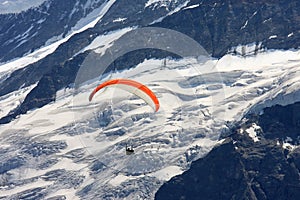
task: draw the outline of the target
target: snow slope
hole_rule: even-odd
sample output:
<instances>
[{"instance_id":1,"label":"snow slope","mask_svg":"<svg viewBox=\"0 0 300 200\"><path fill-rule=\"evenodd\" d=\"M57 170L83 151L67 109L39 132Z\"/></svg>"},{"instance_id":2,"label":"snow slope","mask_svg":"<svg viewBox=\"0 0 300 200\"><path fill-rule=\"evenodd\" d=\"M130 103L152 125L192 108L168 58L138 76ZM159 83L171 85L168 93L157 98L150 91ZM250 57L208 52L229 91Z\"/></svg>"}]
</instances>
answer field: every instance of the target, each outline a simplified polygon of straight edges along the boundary
<instances>
[{"instance_id":1,"label":"snow slope","mask_svg":"<svg viewBox=\"0 0 300 200\"><path fill-rule=\"evenodd\" d=\"M1 106L0 113L0 117L2 117L6 116L9 112L11 110L15 108L20 105L23 100L24 100L26 96L36 85L37 84L35 84L28 87L20 89L20 90L12 92L12 93L0 97Z\"/></svg>"},{"instance_id":2,"label":"snow slope","mask_svg":"<svg viewBox=\"0 0 300 200\"><path fill-rule=\"evenodd\" d=\"M88 102L88 97L93 88L106 79L91 81L77 89L71 88L58 91L56 101L39 109L33 110L8 124L0 126L0 151L5 152L1 158L5 162L15 157L20 165L0 175L0 198L12 199L18 196L41 194L44 198L65 195L70 199L153 199L155 192L163 182L188 169L191 162L207 154L218 142L220 133L227 130L227 125L240 120L249 112L260 112L262 108L276 104L292 103L300 100L299 89L300 51L270 51L251 57L243 57L227 55L218 60L211 60L200 64L196 59L188 58L177 60L162 60L146 60L134 68L109 74L105 78L130 78L145 84L157 94L161 105L160 110L156 113L142 100L127 92L121 90L110 88L96 94L92 102ZM136 153L130 156L125 155L125 144L133 145ZM1 105L7 105L9 96L1 98Z\"/></svg>"}]
</instances>

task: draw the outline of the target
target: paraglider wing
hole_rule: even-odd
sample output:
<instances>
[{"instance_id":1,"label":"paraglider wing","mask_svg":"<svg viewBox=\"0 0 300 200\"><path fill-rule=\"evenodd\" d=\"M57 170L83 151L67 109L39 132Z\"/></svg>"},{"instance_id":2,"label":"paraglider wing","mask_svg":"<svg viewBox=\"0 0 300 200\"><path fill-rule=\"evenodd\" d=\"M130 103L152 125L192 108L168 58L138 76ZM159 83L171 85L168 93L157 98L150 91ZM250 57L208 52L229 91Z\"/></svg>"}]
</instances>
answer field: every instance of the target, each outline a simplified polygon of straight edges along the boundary
<instances>
[{"instance_id":1,"label":"paraglider wing","mask_svg":"<svg viewBox=\"0 0 300 200\"><path fill-rule=\"evenodd\" d=\"M158 111L160 104L159 106L159 102L155 94L146 86L136 81L127 79L111 79L113 80L109 80L97 86L90 95L89 97L89 101L91 101L96 93L103 88L110 86L111 86L123 89L136 95L140 97L141 98L155 110L155 112Z\"/></svg>"}]
</instances>

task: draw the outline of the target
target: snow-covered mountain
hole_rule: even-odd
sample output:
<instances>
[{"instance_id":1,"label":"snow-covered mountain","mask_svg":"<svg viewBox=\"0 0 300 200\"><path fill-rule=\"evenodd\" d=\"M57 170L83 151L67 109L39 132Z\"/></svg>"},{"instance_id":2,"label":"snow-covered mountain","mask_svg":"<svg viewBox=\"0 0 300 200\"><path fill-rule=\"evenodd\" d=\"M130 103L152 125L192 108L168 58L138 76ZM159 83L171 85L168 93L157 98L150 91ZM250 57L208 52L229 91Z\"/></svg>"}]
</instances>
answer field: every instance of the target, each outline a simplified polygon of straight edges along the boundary
<instances>
[{"instance_id":1,"label":"snow-covered mountain","mask_svg":"<svg viewBox=\"0 0 300 200\"><path fill-rule=\"evenodd\" d=\"M196 0L110 0L62 1L50 0L19 13L1 15L0 38L2 42L0 57L0 119L0 199L176 199L185 198L190 199L225 198L274 199L274 189L268 185L271 181L277 187L283 186L278 199L296 199L299 186L299 115L295 114L299 100L299 74L300 62L298 23L299 17L297 0L284 4L220 1L205 2ZM96 94L92 102L87 101L89 94L100 83L113 78L133 79L146 85L159 97L160 109L156 113L141 99L130 93L117 89L109 88ZM132 145L136 151L133 155L125 155L125 145ZM265 164L257 165L266 162L278 167L268 171ZM233 188L241 182L245 187ZM289 189L287 182L292 184L293 189ZM224 189L232 192L215 192ZM223 156L224 151L233 156ZM232 174L231 166L237 166ZM166 181L172 180L159 189ZM281 118L275 115L287 116ZM270 171L272 176L266 175Z\"/></svg>"},{"instance_id":2,"label":"snow-covered mountain","mask_svg":"<svg viewBox=\"0 0 300 200\"><path fill-rule=\"evenodd\" d=\"M71 34L78 32L88 24L93 22L100 14L101 10L106 10L100 6L105 6L104 0L90 1L86 0L82 1L67 1L63 2L55 0L49 0L43 2L41 5L32 7L20 13L12 13L0 15L1 27L0 25L1 37L1 44L0 61L2 62L29 54L38 48L52 44L63 38L65 38ZM32 6L35 2L30 2ZM108 8L112 3L108 3Z\"/></svg>"}]
</instances>

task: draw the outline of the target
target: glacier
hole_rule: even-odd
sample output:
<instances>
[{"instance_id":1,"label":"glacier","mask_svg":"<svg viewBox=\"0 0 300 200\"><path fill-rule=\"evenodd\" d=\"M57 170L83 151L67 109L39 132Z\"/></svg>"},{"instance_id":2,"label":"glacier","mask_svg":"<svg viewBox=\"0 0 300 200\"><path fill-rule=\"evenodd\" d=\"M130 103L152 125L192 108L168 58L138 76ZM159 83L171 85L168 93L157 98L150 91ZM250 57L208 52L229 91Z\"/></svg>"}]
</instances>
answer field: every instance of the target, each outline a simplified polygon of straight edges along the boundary
<instances>
[{"instance_id":1,"label":"glacier","mask_svg":"<svg viewBox=\"0 0 300 200\"><path fill-rule=\"evenodd\" d=\"M63 195L68 199L153 199L155 193L162 184L174 176L180 174L189 169L191 162L206 155L215 146L223 142L219 138L221 133L226 132L232 124L243 119L248 113L259 113L266 107L278 104L285 105L299 101L299 84L300 52L295 50L270 50L254 56L243 57L235 55L226 55L219 59L212 58L203 62L193 58L173 59L149 59L130 69L111 72L101 79L93 79L83 84L78 88L68 87L57 92L55 102L22 115L8 124L0 125L0 147L2 163L0 177L0 198L13 199L28 195L32 197L57 198ZM110 88L96 95L92 103L88 101L89 94L95 86L108 78L131 78L144 83L156 93L161 103L161 109L156 114L141 100L126 92ZM1 97L1 116L16 106L12 101L21 101L33 86ZM130 156L125 156L125 144L133 145L136 153ZM11 164L12 169L7 169L6 162Z\"/></svg>"}]
</instances>

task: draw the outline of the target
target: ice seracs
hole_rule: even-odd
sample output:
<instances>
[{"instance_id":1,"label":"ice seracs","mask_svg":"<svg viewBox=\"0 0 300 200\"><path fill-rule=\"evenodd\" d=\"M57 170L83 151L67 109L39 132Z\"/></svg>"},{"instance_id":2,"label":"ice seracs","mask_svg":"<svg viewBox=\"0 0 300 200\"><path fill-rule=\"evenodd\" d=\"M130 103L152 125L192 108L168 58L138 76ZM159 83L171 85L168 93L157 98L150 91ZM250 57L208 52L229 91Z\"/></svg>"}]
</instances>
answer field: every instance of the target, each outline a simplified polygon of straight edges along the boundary
<instances>
[{"instance_id":1,"label":"ice seracs","mask_svg":"<svg viewBox=\"0 0 300 200\"><path fill-rule=\"evenodd\" d=\"M39 159L21 151L28 159L22 168L35 173L28 173L23 179L22 185L9 188L1 188L1 195L12 195L34 187L41 182L36 181L30 184L25 180L36 177L41 179L51 194L60 194L65 191L69 196L81 198L77 195L91 187L93 192L89 194L91 198L106 192L109 183L110 190L129 190L132 186L132 182L141 183L145 186L150 187L153 192L157 190L161 183L185 171L193 160L204 156L218 143L219 135L224 129L227 122L239 122L243 116L251 111L259 113L265 107L287 102L292 103L298 100L293 94L297 94L298 75L300 59L298 51L271 51L248 57L244 57L233 55L227 55L218 60L214 58L208 62L199 63L197 59L187 58L174 60L168 59L164 68L163 60L155 59L145 60L134 68L113 72L106 77L115 78L131 78L144 83L156 93L161 103L161 108L156 114L142 101L130 94L113 89L105 91L92 104L88 100L88 96L97 84L104 80L95 79L84 84L75 92L74 87L58 91L56 101L38 109L33 110L6 125L1 125L0 138L5 149L16 148L15 140L5 139L10 134L23 133L17 135L24 141L33 141L40 144L44 141L64 141L64 145L55 153L38 157ZM77 174L82 183L77 185L77 189L58 188L58 182L47 181L47 175L55 172L61 170L70 175ZM244 130L243 134L248 134L254 142L259 142L259 127L253 123L250 128ZM99 115L111 105L111 112L106 112L112 117L107 126L100 126ZM126 156L124 150L125 144L134 144L135 155ZM118 31L107 35L108 39L112 41L123 33ZM1 102L7 102L14 94L2 97ZM100 44L95 40L88 49L92 49ZM292 148L288 139L284 144L283 148ZM142 189L134 193L139 195L150 191ZM217 70L213 73L208 69L212 65ZM47 145L40 145L41 148L48 148ZM217 74L222 78L216 79ZM54 159L53 165L49 160ZM48 166L43 168L37 166ZM117 127L126 127L121 129Z\"/></svg>"}]
</instances>

